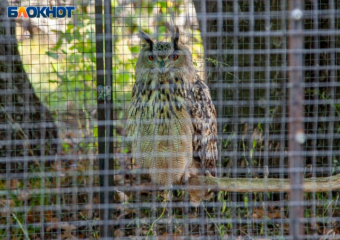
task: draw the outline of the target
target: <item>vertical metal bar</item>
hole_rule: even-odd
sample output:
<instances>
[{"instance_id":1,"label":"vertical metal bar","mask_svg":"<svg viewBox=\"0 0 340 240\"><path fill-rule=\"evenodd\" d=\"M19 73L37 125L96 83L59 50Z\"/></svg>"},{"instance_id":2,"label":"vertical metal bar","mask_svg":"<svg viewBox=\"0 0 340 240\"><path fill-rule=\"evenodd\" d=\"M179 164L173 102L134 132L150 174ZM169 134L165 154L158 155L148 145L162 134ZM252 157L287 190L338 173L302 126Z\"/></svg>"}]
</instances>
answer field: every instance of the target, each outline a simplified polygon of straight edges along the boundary
<instances>
[{"instance_id":1,"label":"vertical metal bar","mask_svg":"<svg viewBox=\"0 0 340 240\"><path fill-rule=\"evenodd\" d=\"M265 123L264 151L264 163L263 161L264 166L268 166L269 152L268 154L269 148L269 131L270 121L269 123L270 115L270 72L271 74L270 67L270 34L270 4L269 0L265 0L265 27L266 31L265 42L266 51L265 66L266 71L265 72L265 97L266 101L265 110ZM266 202L267 200L266 194L265 193L264 198Z\"/></svg>"},{"instance_id":2,"label":"vertical metal bar","mask_svg":"<svg viewBox=\"0 0 340 240\"><path fill-rule=\"evenodd\" d=\"M330 176L332 175L333 155L334 131L334 127L335 107L335 102L334 104L335 96L335 91L336 71L334 70L335 64L335 35L330 33L330 49L334 49L330 53L330 64L331 68L330 73L330 95L329 118L331 119L328 124L328 175ZM330 229L333 227L333 207L330 203L327 212L329 218L328 225ZM331 31L335 31L335 13L329 15L329 22L330 26L329 27ZM329 0L329 10L335 10L334 0ZM331 189L328 193L328 202L332 203L332 192Z\"/></svg>"},{"instance_id":3,"label":"vertical metal bar","mask_svg":"<svg viewBox=\"0 0 340 240\"><path fill-rule=\"evenodd\" d=\"M29 120L30 108L34 108L33 107L32 101L30 101L30 94L31 96L33 91L30 87L29 79L25 79L26 72L21 72L20 77L25 80L24 81L24 103L23 120L24 124L23 129L24 133L23 154L23 161L24 159L23 166L23 187L24 191L28 191L28 176L27 178L28 170L28 164L29 162L28 151L30 143L29 135L30 136L29 130L30 132L29 126L30 118ZM24 205L23 218L24 216L23 225L27 230L27 216L29 209L29 205L28 200L26 197L23 202ZM16 43L14 47L18 47L16 45ZM15 31L14 33L14 38L15 36Z\"/></svg>"},{"instance_id":4,"label":"vertical metal bar","mask_svg":"<svg viewBox=\"0 0 340 240\"><path fill-rule=\"evenodd\" d=\"M209 3L208 1L208 7L206 2L207 1L201 1L201 14L203 14L203 18L201 22L202 23L201 27L202 26L201 34L205 50L206 49L208 49L209 44L206 40L210 38L207 38L207 20L206 16L207 12L209 5ZM204 236L205 234L205 215L204 208L201 203L201 205L199 207L199 215L202 219L200 222L199 230L199 234L200 236ZM207 82L208 78L208 76L206 72L205 74L205 78ZM206 58L206 54L205 52L205 56Z\"/></svg>"},{"instance_id":5,"label":"vertical metal bar","mask_svg":"<svg viewBox=\"0 0 340 240\"><path fill-rule=\"evenodd\" d=\"M10 124L8 124L13 115L12 116L13 110L13 95L12 97L14 87L13 86L13 63L16 56L14 56L12 45L13 37L12 32L15 28L14 21L8 19L1 22L5 26L0 26L4 28L5 32L5 39L7 39L6 56L8 56L10 60L5 66L4 73L10 73L9 75L5 75L6 81L6 89L10 90L6 95L6 106L8 110L6 116L5 122L7 126L6 127L6 141L9 143L6 148L6 190L8 191L10 190L11 174L11 167L12 145L13 143L12 138L13 130ZM11 239L11 215L10 211L6 211L6 239L9 240ZM9 204L12 200L10 194L7 194L6 199ZM8 5L4 4L6 6Z\"/></svg>"},{"instance_id":6,"label":"vertical metal bar","mask_svg":"<svg viewBox=\"0 0 340 240\"><path fill-rule=\"evenodd\" d=\"M282 181L285 177L286 171L285 173L286 143L286 132L287 128L286 124L287 118L287 107L286 103L287 99L287 84L285 80L287 77L287 53L282 53L282 65L283 69L282 74L282 96L281 100L283 104L282 109L281 117L280 138L280 156L279 165L280 171L279 176ZM280 227L280 234L283 235L284 233L284 222L285 214L284 210L285 206L285 193L280 193L280 220L281 218ZM287 34L287 16L286 12L287 8L287 1L281 1L281 20L282 28L284 35ZM283 36L282 41L283 50L287 50L287 38Z\"/></svg>"},{"instance_id":7,"label":"vertical metal bar","mask_svg":"<svg viewBox=\"0 0 340 240\"><path fill-rule=\"evenodd\" d=\"M55 188L59 190L57 191L61 191L62 186L61 177L62 179L61 166L61 161L59 161L58 157L61 151L61 144L58 144L57 153L55 160L56 164L56 169L57 167L56 174L56 186ZM62 202L62 198L61 194L56 194L56 215L57 221L58 223L62 222L62 208L61 210ZM59 237L61 234L61 225L57 226L57 233ZM59 121L59 119L57 119L58 123ZM59 116L57 117L59 118Z\"/></svg>"},{"instance_id":8,"label":"vertical metal bar","mask_svg":"<svg viewBox=\"0 0 340 240\"><path fill-rule=\"evenodd\" d=\"M88 177L88 187L89 189L87 193L87 202L88 206L87 213L87 219L92 219L93 215L93 208L94 186L94 181L95 177L94 170L94 159L93 152L95 151L93 148L95 139L93 137L93 130L92 132L92 137L85 137L85 142L86 146L90 145L91 147L88 152L87 157L89 162L88 169L89 174ZM88 131L93 125L91 120L92 118L88 115L86 114L84 118L86 131L87 132L86 136L89 136L91 133L90 131ZM85 91L83 93L83 103L85 107L87 97L85 96L87 95ZM94 96L95 92L91 90L91 99L95 100L94 99ZM96 79L94 77L94 72L92 67L91 70L92 79ZM83 87L85 90L87 85L86 81L83 81ZM92 0L88 5L92 8L94 4ZM87 75L86 72L82 72L84 77ZM91 41L91 49L93 45L94 44L96 44ZM85 235L89 238L90 234L91 233L89 233ZM90 14L92 18L93 13L92 10Z\"/></svg>"},{"instance_id":9,"label":"vertical metal bar","mask_svg":"<svg viewBox=\"0 0 340 240\"><path fill-rule=\"evenodd\" d=\"M103 47L103 14L102 16L103 7L102 0L95 0L95 19L96 41L96 68L97 82L97 86L104 86L104 70ZM99 170L101 171L105 170L105 127L104 123L105 119L105 102L103 98L99 99L99 89L97 89L97 96L98 118L98 143L99 165ZM104 237L108 236L108 227L105 223L108 218L108 209L104 208L101 208L100 213L100 219L102 220L102 224L100 226L100 236L104 238ZM104 187L104 179L106 175L100 173L99 177L100 191L100 203L101 205L105 204Z\"/></svg>"},{"instance_id":10,"label":"vertical metal bar","mask_svg":"<svg viewBox=\"0 0 340 240\"><path fill-rule=\"evenodd\" d=\"M251 152L251 149L253 149L253 141L252 137L254 132L254 100L255 96L254 91L255 93L254 84L254 55L252 52L249 56L250 68L250 74L249 85L250 83L249 92L249 129L248 133L249 139L248 143L249 155L248 168L249 172L247 172L247 177L252 178L253 176L253 163L254 153ZM253 193L249 191L248 196L248 202L249 202L247 210L248 214L247 221L247 227L248 235L252 236L253 232L253 223L252 219L253 211ZM254 32L255 23L254 10L254 0L249 0L249 32L252 33ZM254 51L254 36L249 36L249 49Z\"/></svg>"},{"instance_id":11,"label":"vertical metal bar","mask_svg":"<svg viewBox=\"0 0 340 240\"><path fill-rule=\"evenodd\" d=\"M290 14L289 18L290 26L289 42L290 46L289 61L289 76L290 80L289 103L289 152L290 174L290 183L291 185L289 207L290 212L290 232L292 239L299 239L303 234L303 226L301 220L303 216L303 199L302 182L303 184L302 163L303 159L302 154L303 149L302 145L305 140L304 127L303 123L304 115L304 108L303 104L304 98L303 81L304 83L303 64L303 55L302 51L304 47L303 25L302 18L303 13L302 9L303 5L303 0L290 0Z\"/></svg>"},{"instance_id":12,"label":"vertical metal bar","mask_svg":"<svg viewBox=\"0 0 340 240\"><path fill-rule=\"evenodd\" d=\"M189 227L190 229L189 216L190 206L189 199L189 195L188 191L185 191L182 205L184 206L183 211L183 218L184 222L183 227L183 237L186 238L190 238ZM186 30L190 29L190 19L189 8L185 8L186 22L184 27ZM189 185L187 180L185 180L184 183L186 188L188 188ZM189 2L188 0L184 0L184 5L187 6L188 6ZM174 16L172 15L173 18L172 21L175 22Z\"/></svg>"},{"instance_id":13,"label":"vertical metal bar","mask_svg":"<svg viewBox=\"0 0 340 240\"><path fill-rule=\"evenodd\" d=\"M223 50L223 1L221 0L217 0L217 9L218 13L217 22L217 30L218 34L217 41L217 49L222 52ZM217 110L217 118L218 120L218 116L222 116L223 114L223 90L224 90L222 86L224 82L223 76L223 72L222 70L218 70L218 81L217 81L220 87L218 88L217 97L218 103ZM219 147L218 157L217 162L217 177L221 177L223 174L222 168L221 153L221 147ZM217 216L221 216L222 202L218 202L218 198L215 198L217 202ZM221 120L217 122L218 126L217 132L222 134L223 126L223 121ZM224 62L223 56L225 56L221 54L218 54L217 58L219 62L220 63L216 66L221 69L221 62ZM222 142L218 142L218 146L221 146ZM216 231L218 230L217 228Z\"/></svg>"},{"instance_id":14,"label":"vertical metal bar","mask_svg":"<svg viewBox=\"0 0 340 240\"><path fill-rule=\"evenodd\" d=\"M223 5L222 0L217 0L217 8L218 12L217 25L217 31L219 36L217 38L217 49L222 52L223 50L223 42L222 44L223 38ZM221 116L222 116L223 110L223 104L221 104L223 101L223 90L224 90L222 86L224 81L223 76L223 72L220 70L218 70L218 82L220 87L219 88L217 94L217 99L219 103L218 105L218 109L217 113ZM217 176L222 176L221 173L221 166L222 166L221 162L221 158L219 157L217 161ZM218 133L222 133L223 122L222 121L218 121ZM220 63L224 61L223 56L225 55L219 54L218 54L217 58ZM222 65L218 64L218 68L222 67L220 66Z\"/></svg>"},{"instance_id":15,"label":"vertical metal bar","mask_svg":"<svg viewBox=\"0 0 340 240\"><path fill-rule=\"evenodd\" d=\"M270 81L271 83L270 74L271 74L270 67L271 62L270 59L271 55L270 50L271 46L270 45L270 30L271 26L270 11L270 0L265 0L265 27L266 31L265 42L265 47L267 51L265 58L265 98L266 102L265 107L265 119L264 126L265 124L264 135L264 156L263 167L265 168L269 167L269 136L270 126L271 122L268 120L271 119L270 104ZM268 196L267 192L263 192L263 204L264 216L268 216L267 205L268 200ZM267 237L268 227L268 223L267 218L264 218L264 227L265 237Z\"/></svg>"},{"instance_id":16,"label":"vertical metal bar","mask_svg":"<svg viewBox=\"0 0 340 240\"><path fill-rule=\"evenodd\" d=\"M317 165L316 163L317 159L318 127L319 105L319 74L320 54L318 50L314 55L314 65L315 69L314 72L314 79L312 80L315 87L315 92L318 94L314 94L313 101L314 99L313 112L313 125L312 129L313 133L312 147L313 151L312 162L312 177L316 177L316 170ZM319 0L313 0L313 30L318 32L319 26ZM315 216L311 220L311 227L312 231L316 231L316 212L317 214L316 207L316 196L315 192L312 193L312 216ZM320 47L319 39L319 35L315 35L313 42L313 49L319 49Z\"/></svg>"},{"instance_id":17,"label":"vertical metal bar","mask_svg":"<svg viewBox=\"0 0 340 240\"><path fill-rule=\"evenodd\" d=\"M45 144L46 134L46 125L48 124L46 119L46 115L47 113L46 108L41 105L40 109L41 113L41 117L40 120L41 128L40 126L41 131L40 146L41 146L40 153L40 159L41 157L40 166L40 174L44 177L41 177L40 184L40 189L44 189L46 185L45 178L45 165L46 161L44 161L45 157L45 150L46 142ZM41 239L45 239L45 231L44 227L45 217L45 206L44 202L45 198L45 194L42 192L40 195L40 222L41 226L40 231L40 237ZM52 141L56 141L53 138Z\"/></svg>"},{"instance_id":18,"label":"vertical metal bar","mask_svg":"<svg viewBox=\"0 0 340 240\"><path fill-rule=\"evenodd\" d=\"M104 20L105 42L105 85L110 92L111 90L110 97L106 97L105 116L106 141L105 150L105 162L107 172L105 182L107 181L107 185L104 187L109 187L113 186L113 175L109 175L114 171L113 149L114 145L113 130L113 96L112 92L113 88L112 69L112 58L113 54L112 41L112 17L111 10L112 12L111 0L104 0ZM108 189L104 189L105 193L105 197L109 198L104 200L106 204L105 208L108 208L108 218L113 217L113 210L110 204L114 202L113 191L108 191ZM113 226L109 226L108 231L109 236L112 237L113 235Z\"/></svg>"},{"instance_id":19,"label":"vertical metal bar","mask_svg":"<svg viewBox=\"0 0 340 240\"><path fill-rule=\"evenodd\" d=\"M207 38L207 20L206 13L207 15L206 1L201 1L200 7L201 11L199 13L201 16L201 18L197 20L199 20L201 24L201 36L203 44L204 49L207 50L208 50L207 45L208 47ZM204 71L204 77L206 80L208 76L207 71ZM204 53L204 57L208 56L206 55L208 54Z\"/></svg>"},{"instance_id":20,"label":"vertical metal bar","mask_svg":"<svg viewBox=\"0 0 340 240\"><path fill-rule=\"evenodd\" d=\"M232 130L234 135L235 133L237 137L232 140L233 150L233 156L232 177L235 178L237 177L237 173L238 151L238 134L239 112L238 100L239 98L239 72L238 68L239 64L238 51L239 24L238 11L239 6L238 1L233 1L233 15L234 29L233 27L234 33L233 41L234 49L234 73L233 71L234 78L233 80L235 88L233 95L234 106L233 109L233 115ZM232 193L232 210L233 214L232 227L232 236L235 237L237 236L237 224L235 220L237 219L236 212L237 208L236 205L237 197L237 193Z\"/></svg>"}]
</instances>

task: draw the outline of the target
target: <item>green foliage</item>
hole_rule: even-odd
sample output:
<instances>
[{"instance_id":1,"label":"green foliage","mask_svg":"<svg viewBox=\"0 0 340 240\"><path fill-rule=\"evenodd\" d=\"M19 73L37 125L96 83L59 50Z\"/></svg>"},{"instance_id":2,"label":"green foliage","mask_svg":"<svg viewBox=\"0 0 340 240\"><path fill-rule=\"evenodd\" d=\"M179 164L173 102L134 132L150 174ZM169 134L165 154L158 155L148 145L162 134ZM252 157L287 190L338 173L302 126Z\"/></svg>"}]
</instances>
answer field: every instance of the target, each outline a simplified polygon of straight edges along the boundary
<instances>
[{"instance_id":1,"label":"green foliage","mask_svg":"<svg viewBox=\"0 0 340 240\"><path fill-rule=\"evenodd\" d=\"M96 106L95 75L96 58L95 57L95 44L94 21L89 14L81 13L79 8L75 12L75 16L81 16L81 19L78 19L77 24L73 24L71 20L67 25L64 31L55 32L59 37L56 44L45 53L49 56L57 61L50 64L57 77L56 80L50 78L49 82L55 82L58 84L56 89L55 89L43 99L48 103L52 112L57 109L61 112L70 110L70 103L74 104L73 109L92 109Z\"/></svg>"}]
</instances>

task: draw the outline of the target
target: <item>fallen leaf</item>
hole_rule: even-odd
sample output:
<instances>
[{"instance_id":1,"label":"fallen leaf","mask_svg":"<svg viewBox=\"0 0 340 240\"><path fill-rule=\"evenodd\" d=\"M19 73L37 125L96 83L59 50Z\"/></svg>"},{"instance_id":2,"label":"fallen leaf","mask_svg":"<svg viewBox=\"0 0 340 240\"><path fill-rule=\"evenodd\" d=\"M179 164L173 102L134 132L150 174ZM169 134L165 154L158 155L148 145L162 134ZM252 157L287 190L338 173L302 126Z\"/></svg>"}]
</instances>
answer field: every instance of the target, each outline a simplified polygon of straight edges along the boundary
<instances>
[{"instance_id":1,"label":"fallen leaf","mask_svg":"<svg viewBox=\"0 0 340 240\"><path fill-rule=\"evenodd\" d=\"M128 196L123 192L117 190L115 194L115 200L119 202L127 202L128 200Z\"/></svg>"},{"instance_id":2,"label":"fallen leaf","mask_svg":"<svg viewBox=\"0 0 340 240\"><path fill-rule=\"evenodd\" d=\"M124 237L125 236L124 232L118 229L114 231L114 237Z\"/></svg>"},{"instance_id":3,"label":"fallen leaf","mask_svg":"<svg viewBox=\"0 0 340 240\"><path fill-rule=\"evenodd\" d=\"M61 239L77 239L76 237L72 235L72 231L76 229L76 227L65 222L61 222L63 223L56 223L46 229L48 232L52 230L52 229L56 229L60 228L60 229L64 230L64 232L61 236Z\"/></svg>"}]
</instances>

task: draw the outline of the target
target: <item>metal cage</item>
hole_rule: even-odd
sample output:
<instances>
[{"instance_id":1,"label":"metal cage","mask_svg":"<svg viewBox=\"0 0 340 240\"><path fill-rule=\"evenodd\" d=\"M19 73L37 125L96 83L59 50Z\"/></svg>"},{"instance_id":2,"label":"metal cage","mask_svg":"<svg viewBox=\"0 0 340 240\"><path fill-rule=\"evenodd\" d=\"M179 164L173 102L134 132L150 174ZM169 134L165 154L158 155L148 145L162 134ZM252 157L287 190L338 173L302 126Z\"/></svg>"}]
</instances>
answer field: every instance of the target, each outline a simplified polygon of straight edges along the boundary
<instances>
[{"instance_id":1,"label":"metal cage","mask_svg":"<svg viewBox=\"0 0 340 240\"><path fill-rule=\"evenodd\" d=\"M0 239L240 239L340 239L339 181L340 177L340 1L306 0L215 0L209 1L169 0L2 0L0 6ZM213 191L213 196L196 207L190 204L188 192L193 186L186 182L170 187L153 184L145 169L140 168L133 157L125 130L127 114L135 81L135 65L142 46L137 32L141 29L158 41L169 41L173 26L179 27L182 42L190 49L197 73L208 85L217 113L218 145L217 177L203 176L198 188ZM69 17L61 15L65 7L74 7ZM39 6L41 16L33 15ZM165 198L165 191L171 192L171 198Z\"/></svg>"}]
</instances>

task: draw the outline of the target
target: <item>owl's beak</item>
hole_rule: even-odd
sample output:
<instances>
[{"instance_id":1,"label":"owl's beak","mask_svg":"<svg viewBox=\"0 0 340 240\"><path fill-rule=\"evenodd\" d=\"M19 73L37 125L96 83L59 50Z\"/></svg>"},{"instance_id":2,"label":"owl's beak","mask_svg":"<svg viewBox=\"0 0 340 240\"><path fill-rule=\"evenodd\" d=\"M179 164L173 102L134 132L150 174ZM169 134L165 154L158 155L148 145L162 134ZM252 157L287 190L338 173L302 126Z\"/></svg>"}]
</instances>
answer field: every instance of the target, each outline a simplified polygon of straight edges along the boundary
<instances>
[{"instance_id":1,"label":"owl's beak","mask_svg":"<svg viewBox=\"0 0 340 240\"><path fill-rule=\"evenodd\" d=\"M160 65L159 65L162 73L164 73L164 68L165 64L163 59L161 62L160 60Z\"/></svg>"}]
</instances>

